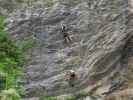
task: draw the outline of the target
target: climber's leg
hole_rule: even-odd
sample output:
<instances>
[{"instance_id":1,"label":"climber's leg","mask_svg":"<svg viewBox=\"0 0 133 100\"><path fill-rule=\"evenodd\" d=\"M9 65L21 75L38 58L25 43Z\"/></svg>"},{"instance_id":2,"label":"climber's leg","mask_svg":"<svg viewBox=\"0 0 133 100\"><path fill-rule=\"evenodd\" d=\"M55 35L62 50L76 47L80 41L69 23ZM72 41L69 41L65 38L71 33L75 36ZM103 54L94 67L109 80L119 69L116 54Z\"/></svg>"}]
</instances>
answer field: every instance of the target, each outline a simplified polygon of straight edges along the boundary
<instances>
[{"instance_id":1,"label":"climber's leg","mask_svg":"<svg viewBox=\"0 0 133 100\"><path fill-rule=\"evenodd\" d=\"M69 35L68 37L69 43L73 42L72 41L72 39Z\"/></svg>"},{"instance_id":2,"label":"climber's leg","mask_svg":"<svg viewBox=\"0 0 133 100\"><path fill-rule=\"evenodd\" d=\"M68 44L69 44L69 40L66 36L65 38L65 43Z\"/></svg>"},{"instance_id":3,"label":"climber's leg","mask_svg":"<svg viewBox=\"0 0 133 100\"><path fill-rule=\"evenodd\" d=\"M74 87L74 84L71 84L71 87Z\"/></svg>"},{"instance_id":4,"label":"climber's leg","mask_svg":"<svg viewBox=\"0 0 133 100\"><path fill-rule=\"evenodd\" d=\"M72 87L74 87L74 81L73 80L69 80L69 85Z\"/></svg>"}]
</instances>

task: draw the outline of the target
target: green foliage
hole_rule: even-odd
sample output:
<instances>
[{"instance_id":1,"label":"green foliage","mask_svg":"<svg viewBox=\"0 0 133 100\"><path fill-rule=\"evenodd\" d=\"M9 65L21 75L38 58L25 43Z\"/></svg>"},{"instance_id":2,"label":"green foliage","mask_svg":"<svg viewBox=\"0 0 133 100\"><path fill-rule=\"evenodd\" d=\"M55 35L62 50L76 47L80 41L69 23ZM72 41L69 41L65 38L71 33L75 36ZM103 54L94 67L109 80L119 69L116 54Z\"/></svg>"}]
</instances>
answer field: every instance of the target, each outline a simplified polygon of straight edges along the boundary
<instances>
[{"instance_id":1,"label":"green foliage","mask_svg":"<svg viewBox=\"0 0 133 100\"><path fill-rule=\"evenodd\" d=\"M17 45L21 52L25 52L30 49L34 47L36 44L36 40L34 35L30 35L32 36L27 37L22 40L18 40L17 43Z\"/></svg>"},{"instance_id":2,"label":"green foliage","mask_svg":"<svg viewBox=\"0 0 133 100\"><path fill-rule=\"evenodd\" d=\"M57 100L57 98L56 97L52 97L48 96L46 97L41 97L40 100Z\"/></svg>"},{"instance_id":3,"label":"green foliage","mask_svg":"<svg viewBox=\"0 0 133 100\"><path fill-rule=\"evenodd\" d=\"M22 66L24 62L25 55L24 55L26 51L27 50L32 47L35 43L32 38L32 37L26 39L22 41L16 41L6 32L4 30L5 25L4 24L4 17L0 17L0 100L21 100L20 97L20 95L22 91L23 90L21 85L18 84L17 79L23 75L23 71Z\"/></svg>"},{"instance_id":4,"label":"green foliage","mask_svg":"<svg viewBox=\"0 0 133 100\"><path fill-rule=\"evenodd\" d=\"M0 96L0 100L21 100L18 97L19 93L16 91L21 88L20 87L17 83L17 78L22 75L23 75L23 72L21 67L19 67L19 66L23 60L22 53L20 49L16 46L16 41L12 39L10 35L6 32L4 30L4 17L0 17L0 74L1 72L0 81L0 91L1 89Z\"/></svg>"},{"instance_id":5,"label":"green foliage","mask_svg":"<svg viewBox=\"0 0 133 100\"><path fill-rule=\"evenodd\" d=\"M16 45L14 40L13 42L13 40L6 32L2 31L0 31L0 53L1 51L0 56L0 60L4 61L2 60L6 61L4 60L10 60L8 59L12 60L10 63L13 61L13 62L20 63L20 62L22 58L22 54L21 56L22 53L18 47Z\"/></svg>"},{"instance_id":6,"label":"green foliage","mask_svg":"<svg viewBox=\"0 0 133 100\"><path fill-rule=\"evenodd\" d=\"M2 90L0 94L0 100L22 100L20 96L16 90L12 88L11 88L7 90Z\"/></svg>"},{"instance_id":7,"label":"green foliage","mask_svg":"<svg viewBox=\"0 0 133 100\"><path fill-rule=\"evenodd\" d=\"M0 29L1 31L4 30L4 17L2 16L0 16Z\"/></svg>"}]
</instances>

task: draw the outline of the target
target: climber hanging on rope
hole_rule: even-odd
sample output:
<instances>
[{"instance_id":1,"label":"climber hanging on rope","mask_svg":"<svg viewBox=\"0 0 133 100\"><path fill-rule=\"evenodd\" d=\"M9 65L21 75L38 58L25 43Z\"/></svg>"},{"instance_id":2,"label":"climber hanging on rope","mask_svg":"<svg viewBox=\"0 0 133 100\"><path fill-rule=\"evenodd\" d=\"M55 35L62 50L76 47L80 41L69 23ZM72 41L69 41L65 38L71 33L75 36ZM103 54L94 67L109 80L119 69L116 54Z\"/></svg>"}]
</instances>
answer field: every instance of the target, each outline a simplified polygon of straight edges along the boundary
<instances>
[{"instance_id":1,"label":"climber hanging on rope","mask_svg":"<svg viewBox=\"0 0 133 100\"><path fill-rule=\"evenodd\" d=\"M64 40L65 38L65 43L69 44L70 42L71 44L72 40L69 33L68 34L68 30L66 26L64 25L62 25L62 30L61 31L63 34Z\"/></svg>"}]
</instances>

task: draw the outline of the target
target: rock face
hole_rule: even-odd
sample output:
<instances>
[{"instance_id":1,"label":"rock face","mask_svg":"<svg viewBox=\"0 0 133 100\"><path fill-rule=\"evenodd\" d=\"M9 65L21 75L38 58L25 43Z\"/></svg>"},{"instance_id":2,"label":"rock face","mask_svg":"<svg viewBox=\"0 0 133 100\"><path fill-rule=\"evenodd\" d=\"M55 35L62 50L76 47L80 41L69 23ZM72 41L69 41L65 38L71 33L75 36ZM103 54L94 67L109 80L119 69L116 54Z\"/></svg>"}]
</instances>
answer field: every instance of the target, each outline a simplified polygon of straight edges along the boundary
<instances>
[{"instance_id":1,"label":"rock face","mask_svg":"<svg viewBox=\"0 0 133 100\"><path fill-rule=\"evenodd\" d=\"M100 81L102 86L109 84L115 79L113 75L121 75L121 73L126 72L125 68L126 64L125 62L126 57L125 50L125 45L128 39L131 38L132 32L132 18L128 10L128 0L76 0L56 0L47 10L42 2L38 2L34 4L34 5L23 10L14 11L8 19L7 22L7 30L15 36L16 38L21 39L24 37L34 34L36 38L37 46L31 50L30 57L31 55L31 60L25 66L25 79L28 81L25 87L28 92L28 96L33 97L37 97L43 95L58 96L64 94L71 94L78 92L96 84ZM68 70L72 70L76 73L77 79L73 80L73 86L70 85L68 81L65 80L66 74ZM71 43L66 43L61 31L62 27L62 23L67 26L69 35L72 39Z\"/></svg>"},{"instance_id":2,"label":"rock face","mask_svg":"<svg viewBox=\"0 0 133 100\"><path fill-rule=\"evenodd\" d=\"M131 89L125 89L127 90L123 90L117 93L114 93L109 96L106 98L104 99L107 100L132 100L133 98L133 90Z\"/></svg>"}]
</instances>

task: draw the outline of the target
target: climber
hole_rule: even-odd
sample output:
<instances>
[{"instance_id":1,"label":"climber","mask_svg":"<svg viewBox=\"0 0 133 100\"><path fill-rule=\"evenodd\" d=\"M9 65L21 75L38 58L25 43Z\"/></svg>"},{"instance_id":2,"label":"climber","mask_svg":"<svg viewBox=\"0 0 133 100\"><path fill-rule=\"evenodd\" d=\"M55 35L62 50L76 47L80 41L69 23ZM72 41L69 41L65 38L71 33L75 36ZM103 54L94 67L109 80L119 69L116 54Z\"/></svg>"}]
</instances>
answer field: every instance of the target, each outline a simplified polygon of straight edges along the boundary
<instances>
[{"instance_id":1,"label":"climber","mask_svg":"<svg viewBox=\"0 0 133 100\"><path fill-rule=\"evenodd\" d=\"M67 44L71 42L72 42L72 40L70 36L69 35L67 27L64 25L62 25L62 31L61 31L63 34L65 41Z\"/></svg>"},{"instance_id":2,"label":"climber","mask_svg":"<svg viewBox=\"0 0 133 100\"><path fill-rule=\"evenodd\" d=\"M70 82L69 83L69 86L70 84L73 88L74 86L74 81L77 80L77 76L75 72L76 71L71 70L67 72L66 77L66 81Z\"/></svg>"}]
</instances>

